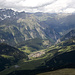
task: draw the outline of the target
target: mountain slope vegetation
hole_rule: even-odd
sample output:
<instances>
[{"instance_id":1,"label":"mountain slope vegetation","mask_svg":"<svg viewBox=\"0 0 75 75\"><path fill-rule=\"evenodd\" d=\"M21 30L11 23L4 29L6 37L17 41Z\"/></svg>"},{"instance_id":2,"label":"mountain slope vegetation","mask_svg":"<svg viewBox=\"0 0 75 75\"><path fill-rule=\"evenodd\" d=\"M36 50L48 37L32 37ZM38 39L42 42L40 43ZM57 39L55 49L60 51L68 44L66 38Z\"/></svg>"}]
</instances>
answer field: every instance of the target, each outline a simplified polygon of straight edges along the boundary
<instances>
[{"instance_id":1,"label":"mountain slope vegetation","mask_svg":"<svg viewBox=\"0 0 75 75\"><path fill-rule=\"evenodd\" d=\"M74 41L75 39L71 39L71 41L67 40L68 41L65 41L62 42L57 45L52 46L48 48L45 50L45 54L42 56L38 58L31 60L30 60L26 62L22 61L17 64L21 67L19 67L14 70L14 66L9 69L11 70L7 69L4 71L0 72L1 74L5 74L4 73L11 75L10 74L12 75L17 74L15 75L23 73L21 74L25 75L24 74L30 75L28 74L34 75L38 73L49 71L58 69L63 68L75 68L75 64L73 63L75 63L74 59L75 55L75 42ZM68 44L67 42L68 42L70 43Z\"/></svg>"},{"instance_id":2,"label":"mountain slope vegetation","mask_svg":"<svg viewBox=\"0 0 75 75\"><path fill-rule=\"evenodd\" d=\"M22 59L26 59L27 61L28 58L26 54L20 51L16 48L15 48L3 43L4 44L0 44L0 64L1 68L0 66L0 71L11 66L12 65L18 64L17 63L18 61Z\"/></svg>"},{"instance_id":3,"label":"mountain slope vegetation","mask_svg":"<svg viewBox=\"0 0 75 75\"><path fill-rule=\"evenodd\" d=\"M34 38L36 39L31 39L23 42L17 45L16 47L20 50L29 54L32 52L39 51L46 48L47 47L51 46L52 44L52 42L46 39L47 40L43 40L39 38Z\"/></svg>"}]
</instances>

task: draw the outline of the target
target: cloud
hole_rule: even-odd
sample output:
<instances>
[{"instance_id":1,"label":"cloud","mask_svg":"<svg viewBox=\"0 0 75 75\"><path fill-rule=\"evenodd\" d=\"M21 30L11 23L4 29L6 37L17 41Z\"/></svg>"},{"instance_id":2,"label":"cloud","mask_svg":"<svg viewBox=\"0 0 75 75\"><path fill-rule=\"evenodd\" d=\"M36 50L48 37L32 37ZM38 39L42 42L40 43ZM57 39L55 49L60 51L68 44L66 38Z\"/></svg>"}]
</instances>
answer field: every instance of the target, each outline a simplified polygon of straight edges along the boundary
<instances>
[{"instance_id":1,"label":"cloud","mask_svg":"<svg viewBox=\"0 0 75 75\"><path fill-rule=\"evenodd\" d=\"M66 13L69 12L67 13L71 13L75 12L75 8L68 8L66 9L62 12Z\"/></svg>"},{"instance_id":2,"label":"cloud","mask_svg":"<svg viewBox=\"0 0 75 75\"><path fill-rule=\"evenodd\" d=\"M34 0L24 0L26 1L21 1L17 4L20 5L27 7L36 7L44 5L55 1L56 0L36 0L38 1Z\"/></svg>"},{"instance_id":3,"label":"cloud","mask_svg":"<svg viewBox=\"0 0 75 75\"><path fill-rule=\"evenodd\" d=\"M56 13L61 13L59 12L64 13L70 13L75 12L75 1L73 0L7 0L3 1L5 0L0 0L0 8L9 8L19 11L33 12L43 12Z\"/></svg>"}]
</instances>

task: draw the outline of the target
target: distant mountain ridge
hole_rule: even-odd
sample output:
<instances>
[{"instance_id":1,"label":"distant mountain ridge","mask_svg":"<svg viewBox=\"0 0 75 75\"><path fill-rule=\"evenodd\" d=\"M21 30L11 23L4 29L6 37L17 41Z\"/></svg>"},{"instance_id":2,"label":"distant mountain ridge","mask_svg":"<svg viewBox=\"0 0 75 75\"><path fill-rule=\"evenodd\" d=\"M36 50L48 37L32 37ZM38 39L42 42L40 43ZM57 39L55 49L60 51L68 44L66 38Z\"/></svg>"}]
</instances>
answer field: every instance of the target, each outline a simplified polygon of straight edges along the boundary
<instances>
[{"instance_id":1,"label":"distant mountain ridge","mask_svg":"<svg viewBox=\"0 0 75 75\"><path fill-rule=\"evenodd\" d=\"M60 40L63 41L73 38L75 38L75 29L74 29L70 31L61 38Z\"/></svg>"},{"instance_id":2,"label":"distant mountain ridge","mask_svg":"<svg viewBox=\"0 0 75 75\"><path fill-rule=\"evenodd\" d=\"M12 44L10 45L15 46L16 44L20 44L19 43L24 41L27 40L36 38L47 39L51 41L55 41L54 42L61 37L60 36L60 35L64 35L65 32L70 30L71 29L75 28L75 23L74 18L75 20L75 14L59 14L53 13L55 14L43 13L33 13L19 12L9 9L0 9L0 32L1 30L0 35L1 35L0 37L0 41L1 43L4 42L8 44ZM5 37L10 37L8 38Z\"/></svg>"},{"instance_id":3,"label":"distant mountain ridge","mask_svg":"<svg viewBox=\"0 0 75 75\"><path fill-rule=\"evenodd\" d=\"M54 41L58 39L60 37L59 33L58 33L53 29L48 26L43 27L43 26L40 25L39 21L40 17L35 16L35 14L31 14L23 12L16 12L10 9L6 9L4 10L0 9L0 25L1 33L0 42L4 42L10 44L11 42L11 45L14 45L24 41L27 40L35 38L47 39L54 40ZM9 38L10 39L7 38L8 36ZM42 20L42 17L41 18Z\"/></svg>"}]
</instances>

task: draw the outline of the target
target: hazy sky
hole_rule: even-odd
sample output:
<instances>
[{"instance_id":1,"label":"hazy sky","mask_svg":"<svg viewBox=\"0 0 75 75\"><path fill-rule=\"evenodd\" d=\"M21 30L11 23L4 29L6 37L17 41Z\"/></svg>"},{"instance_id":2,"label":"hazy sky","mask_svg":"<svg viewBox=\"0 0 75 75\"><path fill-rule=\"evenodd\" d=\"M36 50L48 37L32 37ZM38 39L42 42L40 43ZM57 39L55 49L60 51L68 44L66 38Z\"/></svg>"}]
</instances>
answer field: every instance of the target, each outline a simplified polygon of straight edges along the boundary
<instances>
[{"instance_id":1,"label":"hazy sky","mask_svg":"<svg viewBox=\"0 0 75 75\"><path fill-rule=\"evenodd\" d=\"M75 12L75 0L0 0L0 8L11 8L15 10L21 11L32 12L43 12L56 13L61 13L59 12L66 13L70 13Z\"/></svg>"}]
</instances>

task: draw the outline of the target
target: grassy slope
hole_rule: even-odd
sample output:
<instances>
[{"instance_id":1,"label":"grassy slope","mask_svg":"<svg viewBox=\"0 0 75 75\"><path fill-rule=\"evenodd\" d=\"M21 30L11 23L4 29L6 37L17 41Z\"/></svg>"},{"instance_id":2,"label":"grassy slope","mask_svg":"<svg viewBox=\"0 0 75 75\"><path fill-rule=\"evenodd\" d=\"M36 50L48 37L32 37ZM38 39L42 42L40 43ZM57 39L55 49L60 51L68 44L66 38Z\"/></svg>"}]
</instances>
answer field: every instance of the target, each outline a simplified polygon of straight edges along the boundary
<instances>
[{"instance_id":1,"label":"grassy slope","mask_svg":"<svg viewBox=\"0 0 75 75\"><path fill-rule=\"evenodd\" d=\"M33 39L25 41L19 44L17 47L20 51L27 52L25 53L30 54L32 52L37 51L43 49L44 49L48 46L51 45L52 42L48 40L44 40L37 38L35 39Z\"/></svg>"},{"instance_id":2,"label":"grassy slope","mask_svg":"<svg viewBox=\"0 0 75 75\"><path fill-rule=\"evenodd\" d=\"M70 69L66 68L67 69L62 69L54 71L48 72L37 74L38 75L75 75L75 69L71 68Z\"/></svg>"},{"instance_id":3,"label":"grassy slope","mask_svg":"<svg viewBox=\"0 0 75 75\"><path fill-rule=\"evenodd\" d=\"M71 39L71 41L68 40L68 41L60 43L61 44L56 45L51 47L46 50L46 54L39 58L35 58L37 59L27 61L27 62L23 60L22 60L17 64L21 67L15 68L14 66L9 69L11 70L7 69L5 70L0 73L1 74L5 74L3 73L8 74L14 71L18 71L29 70L33 70L39 68L37 67L41 68L42 66L46 66L47 62L49 61L56 56L60 55L58 56L61 57L59 56L65 53L65 52L69 53L67 52L74 51L75 49L75 42L72 41L75 41ZM70 43L67 43L68 42Z\"/></svg>"},{"instance_id":4,"label":"grassy slope","mask_svg":"<svg viewBox=\"0 0 75 75\"><path fill-rule=\"evenodd\" d=\"M0 44L0 67L1 65L0 70L2 70L11 66L12 65L16 64L19 60L24 59L28 59L27 55L24 53L20 51L16 48L10 46L6 44Z\"/></svg>"}]
</instances>

